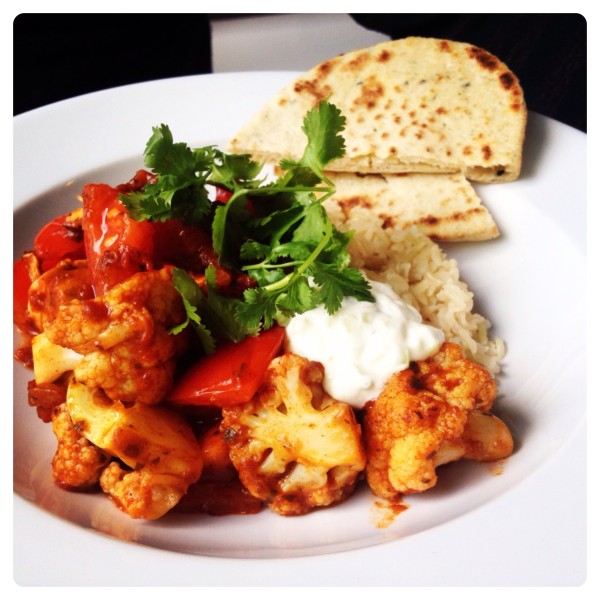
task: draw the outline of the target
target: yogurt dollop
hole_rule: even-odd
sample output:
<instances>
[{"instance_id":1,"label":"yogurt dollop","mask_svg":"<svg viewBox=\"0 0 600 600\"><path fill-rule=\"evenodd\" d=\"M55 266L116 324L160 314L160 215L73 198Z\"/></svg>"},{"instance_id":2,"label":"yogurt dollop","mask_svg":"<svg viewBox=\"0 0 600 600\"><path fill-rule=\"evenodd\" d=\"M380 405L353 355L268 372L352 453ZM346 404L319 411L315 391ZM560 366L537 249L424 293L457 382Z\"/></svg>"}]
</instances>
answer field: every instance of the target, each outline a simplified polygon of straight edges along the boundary
<instances>
[{"instance_id":1,"label":"yogurt dollop","mask_svg":"<svg viewBox=\"0 0 600 600\"><path fill-rule=\"evenodd\" d=\"M350 297L344 298L341 309L329 316L323 305L293 317L286 327L286 350L322 363L325 369L324 389L334 398L345 402L356 408L362 408L367 401L377 397L390 377L396 372L406 369L411 361L424 359L436 353L445 339L442 331L424 323L418 311L405 302L386 284L370 281L375 302L361 301Z\"/></svg>"}]
</instances>

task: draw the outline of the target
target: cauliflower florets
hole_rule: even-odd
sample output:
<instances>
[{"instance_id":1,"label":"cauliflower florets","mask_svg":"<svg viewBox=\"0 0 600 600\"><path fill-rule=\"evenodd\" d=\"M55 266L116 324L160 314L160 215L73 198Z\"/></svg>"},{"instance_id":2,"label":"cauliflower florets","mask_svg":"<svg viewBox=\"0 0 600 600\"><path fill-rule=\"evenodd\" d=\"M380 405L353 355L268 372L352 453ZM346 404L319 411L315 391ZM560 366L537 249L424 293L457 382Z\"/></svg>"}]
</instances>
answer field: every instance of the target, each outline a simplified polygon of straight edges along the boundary
<instances>
[{"instance_id":1,"label":"cauliflower florets","mask_svg":"<svg viewBox=\"0 0 600 600\"><path fill-rule=\"evenodd\" d=\"M33 361L34 379L37 384L51 383L57 380L60 376L69 371L73 370L83 357L79 354L68 348L55 344L49 340L45 332L32 337L31 344Z\"/></svg>"},{"instance_id":2,"label":"cauliflower florets","mask_svg":"<svg viewBox=\"0 0 600 600\"><path fill-rule=\"evenodd\" d=\"M90 283L87 261L83 260L72 261L68 258L32 281L29 291L28 311L37 331L41 332L60 315L63 307L73 301L80 301L93 298L93 290Z\"/></svg>"},{"instance_id":3,"label":"cauliflower florets","mask_svg":"<svg viewBox=\"0 0 600 600\"><path fill-rule=\"evenodd\" d=\"M140 272L98 298L81 300L72 299L61 307L52 319L45 318L44 336L53 344L69 349L84 356L74 367L75 378L91 387L99 387L112 399L127 402L138 401L153 405L162 399L172 384L176 357L185 345L185 335L169 335L169 329L183 320L185 316L181 297L172 285L168 269L158 271Z\"/></svg>"},{"instance_id":4,"label":"cauliflower florets","mask_svg":"<svg viewBox=\"0 0 600 600\"><path fill-rule=\"evenodd\" d=\"M437 453L435 460L436 466L461 458L469 459L483 462L503 459L511 455L513 450L514 444L512 436L507 426L501 419L494 415L473 410L469 415L464 429L459 439L452 442L445 442ZM457 456L457 458L450 458L450 455Z\"/></svg>"},{"instance_id":5,"label":"cauliflower florets","mask_svg":"<svg viewBox=\"0 0 600 600\"><path fill-rule=\"evenodd\" d=\"M175 506L191 484L199 478L202 470L202 459L200 449L192 430L185 420L176 413L165 408L136 403L129 407L118 401L112 402L100 389L91 389L79 382L72 380L67 391L67 408L76 429L97 447L122 461L130 469L125 469L117 462L113 462L105 469L100 477L100 485L118 506L134 518L154 519L159 518Z\"/></svg>"},{"instance_id":6,"label":"cauliflower florets","mask_svg":"<svg viewBox=\"0 0 600 600\"><path fill-rule=\"evenodd\" d=\"M373 492L383 498L424 491L437 483L436 466L465 457L481 460L493 460L506 457L512 452L512 439L505 425L498 419L481 413L490 409L495 398L495 381L486 369L464 358L458 345L445 343L437 354L428 359L411 363L410 368L393 375L377 399L368 403L365 409L364 428L367 453L366 478Z\"/></svg>"},{"instance_id":7,"label":"cauliflower florets","mask_svg":"<svg viewBox=\"0 0 600 600\"><path fill-rule=\"evenodd\" d=\"M330 397L322 387L324 373L322 365L292 354L273 359L266 373L263 388L250 402L224 410L221 428L230 447L230 455L242 482L252 495L265 501L276 512L283 515L301 515L313 509L341 501L351 493L359 474L364 469L365 459L360 430L351 407Z\"/></svg>"},{"instance_id":8,"label":"cauliflower florets","mask_svg":"<svg viewBox=\"0 0 600 600\"><path fill-rule=\"evenodd\" d=\"M89 442L77 429L71 419L65 403L55 407L52 416L52 429L58 441L57 449L51 463L54 480L62 488L71 490L92 488L98 484L100 474L110 460L107 454Z\"/></svg>"}]
</instances>

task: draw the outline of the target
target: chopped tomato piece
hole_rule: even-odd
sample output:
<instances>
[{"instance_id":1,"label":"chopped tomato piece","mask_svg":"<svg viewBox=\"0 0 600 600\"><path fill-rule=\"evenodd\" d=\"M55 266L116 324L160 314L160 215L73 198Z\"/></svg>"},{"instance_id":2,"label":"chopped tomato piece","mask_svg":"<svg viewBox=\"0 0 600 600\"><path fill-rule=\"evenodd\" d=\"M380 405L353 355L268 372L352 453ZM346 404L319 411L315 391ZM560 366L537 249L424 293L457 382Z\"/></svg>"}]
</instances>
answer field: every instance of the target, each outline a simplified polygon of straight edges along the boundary
<instances>
[{"instance_id":1,"label":"chopped tomato piece","mask_svg":"<svg viewBox=\"0 0 600 600\"><path fill-rule=\"evenodd\" d=\"M223 204L227 204L227 203L233 194L232 192L224 188L216 186L216 193L215 200Z\"/></svg>"},{"instance_id":2,"label":"chopped tomato piece","mask_svg":"<svg viewBox=\"0 0 600 600\"><path fill-rule=\"evenodd\" d=\"M261 383L265 372L272 359L280 353L285 335L285 329L276 326L255 336L248 337L239 343L226 343L219 348L216 353L202 358L185 373L169 395L169 400L178 404L195 405L211 405L225 407L247 402L254 396Z\"/></svg>"},{"instance_id":3,"label":"chopped tomato piece","mask_svg":"<svg viewBox=\"0 0 600 600\"><path fill-rule=\"evenodd\" d=\"M34 240L34 250L41 263L41 268L44 273L62 260L69 258L74 260L85 258L85 251L82 225L81 210L76 210L51 220L39 231Z\"/></svg>"},{"instance_id":4,"label":"chopped tomato piece","mask_svg":"<svg viewBox=\"0 0 600 600\"><path fill-rule=\"evenodd\" d=\"M46 423L51 422L53 409L65 402L66 398L67 388L66 384L59 382L38 384L35 380L31 380L28 384L28 402L30 406L35 407L39 418Z\"/></svg>"},{"instance_id":5,"label":"chopped tomato piece","mask_svg":"<svg viewBox=\"0 0 600 600\"><path fill-rule=\"evenodd\" d=\"M155 183L157 180L156 176L150 172L140 168L128 182L117 186L117 190L122 193L127 193L140 190L146 185L150 183Z\"/></svg>"},{"instance_id":6,"label":"chopped tomato piece","mask_svg":"<svg viewBox=\"0 0 600 600\"><path fill-rule=\"evenodd\" d=\"M186 225L176 219L169 219L165 221L153 223L155 244L154 249L154 258L157 263L171 264L196 273L203 273L208 265L218 265L218 258L212 246L212 239L210 233L205 229L196 225Z\"/></svg>"},{"instance_id":7,"label":"chopped tomato piece","mask_svg":"<svg viewBox=\"0 0 600 600\"><path fill-rule=\"evenodd\" d=\"M215 201L223 204L227 204L233 195L233 193L227 189L216 186L216 190ZM256 217L256 212L252 203L251 200L247 200L246 207L250 214L254 217Z\"/></svg>"},{"instance_id":8,"label":"chopped tomato piece","mask_svg":"<svg viewBox=\"0 0 600 600\"><path fill-rule=\"evenodd\" d=\"M129 216L125 207L119 200L120 189L104 184L87 184L83 190L83 227L85 247L92 284L96 295L102 295L116 284L124 281L136 273L151 268L154 240L152 223L145 221L136 221Z\"/></svg>"}]
</instances>

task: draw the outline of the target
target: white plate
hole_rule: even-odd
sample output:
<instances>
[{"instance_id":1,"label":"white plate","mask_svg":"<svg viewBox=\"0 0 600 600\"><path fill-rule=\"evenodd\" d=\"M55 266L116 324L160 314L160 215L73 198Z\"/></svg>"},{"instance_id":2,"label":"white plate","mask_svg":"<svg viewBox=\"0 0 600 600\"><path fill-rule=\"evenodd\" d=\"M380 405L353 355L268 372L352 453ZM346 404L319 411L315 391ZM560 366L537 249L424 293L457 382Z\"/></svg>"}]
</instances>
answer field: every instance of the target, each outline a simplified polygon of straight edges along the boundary
<instances>
[{"instance_id":1,"label":"white plate","mask_svg":"<svg viewBox=\"0 0 600 600\"><path fill-rule=\"evenodd\" d=\"M586 135L533 113L529 123L523 174L518 182L477 188L502 230L502 238L491 243L447 245L448 253L458 259L462 274L476 295L479 310L494 321L495 332L507 341L508 351L496 411L510 426L517 442L516 453L497 472L489 466L463 462L444 467L437 488L406 500L410 507L385 528L377 526L387 514L365 490L341 506L296 518L283 518L266 511L254 516L211 517L170 515L158 522L134 521L117 511L104 496L67 493L52 484L49 462L55 449L53 435L26 402L26 381L32 376L16 364L14 375L14 486L15 582L24 585L509 585L577 585L585 580L585 205L585 175ZM71 208L84 182L121 183L141 165L141 156L152 127L167 122L176 139L196 146L224 142L294 73L278 72L199 76L139 84L79 97L18 116L14 122L15 256L30 245L35 232L46 220Z\"/></svg>"}]
</instances>

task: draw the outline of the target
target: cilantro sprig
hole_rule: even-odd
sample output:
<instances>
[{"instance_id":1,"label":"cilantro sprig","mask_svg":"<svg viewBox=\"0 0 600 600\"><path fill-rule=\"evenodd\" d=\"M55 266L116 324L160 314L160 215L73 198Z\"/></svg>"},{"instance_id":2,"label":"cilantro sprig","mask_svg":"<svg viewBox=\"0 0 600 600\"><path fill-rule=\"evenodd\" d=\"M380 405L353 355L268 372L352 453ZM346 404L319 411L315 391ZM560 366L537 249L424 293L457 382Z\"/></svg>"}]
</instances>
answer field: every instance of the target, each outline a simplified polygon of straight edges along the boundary
<instances>
[{"instance_id":1,"label":"cilantro sprig","mask_svg":"<svg viewBox=\"0 0 600 600\"><path fill-rule=\"evenodd\" d=\"M237 342L241 341L244 337L258 333L258 329L246 325L236 318L235 313L240 300L220 295L217 291L215 267L211 266L206 269L205 276L206 294L184 269L174 268L172 275L173 285L182 297L187 316L186 320L172 329L171 333L177 334L188 326L192 326L197 333L205 354L212 354L216 348L215 336Z\"/></svg>"},{"instance_id":2,"label":"cilantro sprig","mask_svg":"<svg viewBox=\"0 0 600 600\"><path fill-rule=\"evenodd\" d=\"M331 315L338 310L345 295L362 300L373 301L369 284L358 270L351 267L348 246L352 234L337 231L322 204L336 191L325 172L327 165L344 154L345 146L342 134L346 120L338 108L324 100L306 114L302 128L307 138L307 144L300 160L286 159L279 163L280 176L270 181L263 175L263 165L244 155L227 154L211 146L193 149L182 143L175 143L167 125L154 128L145 150L145 164L156 176L156 182L148 184L141 190L121 197L131 216L139 220L161 221L173 218L210 227L213 245L222 266L247 273L257 284L245 291L242 298L223 297L217 293L213 268L206 271L206 293L202 292L191 277L178 268L173 276L175 286L183 297L188 317L174 332L190 325L197 330L206 353L214 352L214 335L227 337L236 341L270 327L276 322L283 324L291 317L322 304ZM232 194L226 204L211 201L210 186L227 189Z\"/></svg>"},{"instance_id":3,"label":"cilantro sprig","mask_svg":"<svg viewBox=\"0 0 600 600\"><path fill-rule=\"evenodd\" d=\"M234 183L239 186L256 187L261 184L257 178L262 166L245 155L228 155L213 146L191 149L184 143L175 143L168 125L153 128L153 133L146 145L144 156L144 165L157 176L157 181L146 185L141 191L132 192L121 196L121 200L132 217L137 220L163 221L174 218L189 223L200 223L211 214L212 202L209 195L210 186L221 186L226 188Z\"/></svg>"}]
</instances>

